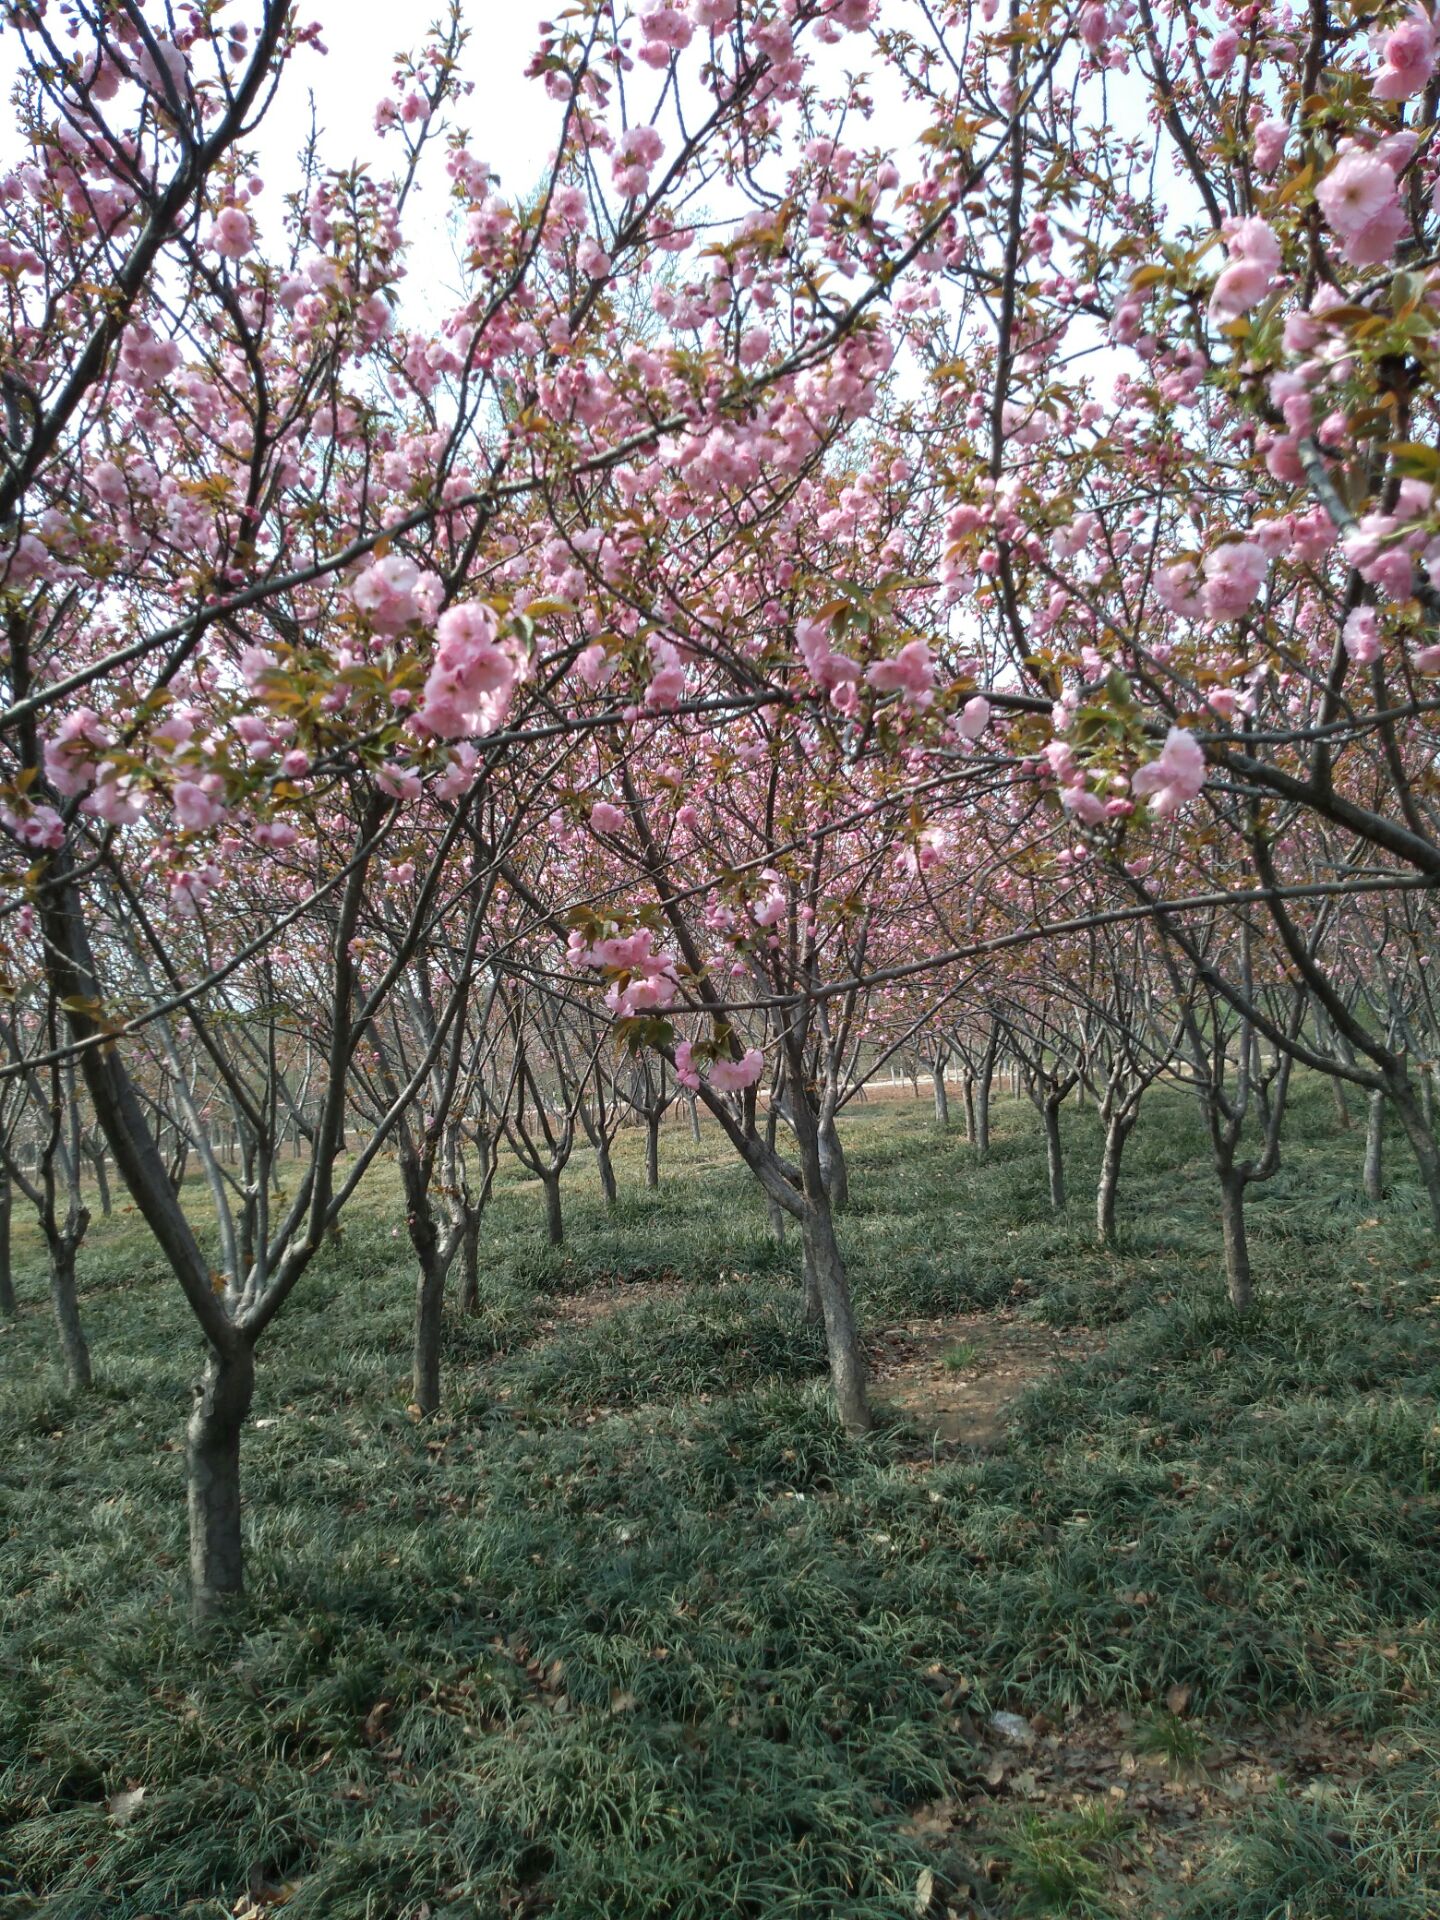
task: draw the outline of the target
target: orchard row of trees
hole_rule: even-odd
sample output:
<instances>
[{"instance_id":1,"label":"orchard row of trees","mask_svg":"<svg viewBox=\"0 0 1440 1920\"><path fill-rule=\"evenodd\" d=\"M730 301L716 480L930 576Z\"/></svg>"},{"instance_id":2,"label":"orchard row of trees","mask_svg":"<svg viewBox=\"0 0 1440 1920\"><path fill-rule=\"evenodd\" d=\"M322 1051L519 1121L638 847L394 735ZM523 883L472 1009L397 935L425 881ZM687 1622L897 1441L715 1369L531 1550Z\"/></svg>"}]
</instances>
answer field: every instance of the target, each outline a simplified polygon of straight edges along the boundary
<instances>
[{"instance_id":1,"label":"orchard row of trees","mask_svg":"<svg viewBox=\"0 0 1440 1920\"><path fill-rule=\"evenodd\" d=\"M804 1246L804 1310L823 1320L841 1418L868 1425L863 1366L844 1272L839 1111L896 1058L958 1059L981 1142L991 1075L1004 1062L1038 1105L1059 1205L1062 1101L1093 1088L1106 1130L1098 1228L1113 1232L1124 1146L1146 1088L1164 1075L1193 1085L1209 1124L1232 1296L1249 1299L1244 1193L1275 1169L1296 1065L1400 1123L1440 1227L1440 1160L1430 1119L1438 587L1436 32L1427 12L1105 3L908 6L896 0L584 0L541 29L530 81L556 132L550 168L522 193L465 130L464 7L397 65L367 157L336 167L312 140L280 195L258 170L258 130L277 93L324 50L287 0L23 0L6 8L21 149L0 184L0 621L0 968L9 1185L41 1219L71 1375L87 1364L73 1287L87 1165L113 1174L156 1238L206 1353L188 1436L192 1575L201 1615L242 1584L239 1451L261 1342L381 1154L399 1162L416 1265L416 1400L439 1401L439 1307L455 1259L474 1288L483 1208L502 1139L541 1183L552 1236L562 1231L560 1176L581 1138L606 1162L615 1125L681 1094L702 1104ZM443 199L456 254L453 288L406 287L406 234Z\"/></svg>"}]
</instances>

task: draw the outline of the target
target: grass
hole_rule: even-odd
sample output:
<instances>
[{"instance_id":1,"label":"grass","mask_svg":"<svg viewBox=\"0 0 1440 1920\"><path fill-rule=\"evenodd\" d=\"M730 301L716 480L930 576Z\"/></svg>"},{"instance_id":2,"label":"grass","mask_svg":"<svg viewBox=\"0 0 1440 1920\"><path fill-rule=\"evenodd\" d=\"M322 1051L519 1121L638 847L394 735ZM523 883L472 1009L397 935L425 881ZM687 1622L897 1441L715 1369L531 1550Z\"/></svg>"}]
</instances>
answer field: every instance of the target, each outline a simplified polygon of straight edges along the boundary
<instances>
[{"instance_id":1,"label":"grass","mask_svg":"<svg viewBox=\"0 0 1440 1920\"><path fill-rule=\"evenodd\" d=\"M981 1358L980 1350L974 1342L962 1341L948 1348L943 1355L943 1364L947 1370L961 1372L973 1370Z\"/></svg>"},{"instance_id":2,"label":"grass","mask_svg":"<svg viewBox=\"0 0 1440 1920\"><path fill-rule=\"evenodd\" d=\"M1061 1920L1116 1920L1116 1910L1107 1892L1108 1868L1127 1854L1128 1823L1123 1815L1098 1801L1078 1809L1051 1814L1021 1813L1010 1828L988 1848L1001 1873L1007 1904L1018 1920Z\"/></svg>"},{"instance_id":3,"label":"grass","mask_svg":"<svg viewBox=\"0 0 1440 1920\"><path fill-rule=\"evenodd\" d=\"M1104 1348L1040 1380L1018 1406L1005 1452L938 1454L893 1420L860 1445L842 1439L825 1398L822 1350L798 1322L798 1245L769 1240L761 1202L718 1138L666 1130L659 1192L638 1186L639 1139L621 1140L622 1203L607 1214L587 1165L566 1186L568 1246L545 1246L538 1188L505 1173L486 1227L483 1312L448 1329L445 1414L422 1426L407 1415L409 1271L387 1168L262 1348L255 1417L244 1441L251 1593L219 1646L197 1643L184 1607L183 1422L198 1353L182 1307L133 1216L96 1223L81 1261L99 1388L83 1401L61 1390L33 1240L16 1246L22 1315L0 1343L0 1920L219 1920L241 1908L336 1920L548 1914L558 1920L904 1920L932 1871L935 1915L1110 1914L1119 1884L1144 1885L1144 1846L1105 1809L1020 1808L986 1780L985 1715L1126 1711L1177 1770L1234 1722L1307 1720L1399 1756L1338 1783L1291 1781L1209 1837L1194 1887L1148 1886L1138 1910L1174 1920L1417 1920L1440 1909L1436 1787L1440 1475L1435 1250L1395 1142L1387 1202L1363 1200L1358 1137L1337 1133L1328 1095L1301 1088L1282 1172L1250 1205L1261 1306L1244 1325L1225 1306L1211 1188L1197 1116L1176 1094L1158 1093L1131 1143L1118 1252L1090 1243L1087 1181L1099 1157L1094 1114L1066 1114L1072 1213L1050 1217L1033 1113L1002 1100L994 1158L983 1168L909 1102L852 1109L847 1131L855 1199L842 1231L864 1323L1007 1306L1055 1327L1104 1327ZM993 1867L977 1885L912 1829L915 1808L963 1804ZM572 1322L568 1303L601 1285L619 1301L606 1317Z\"/></svg>"}]
</instances>

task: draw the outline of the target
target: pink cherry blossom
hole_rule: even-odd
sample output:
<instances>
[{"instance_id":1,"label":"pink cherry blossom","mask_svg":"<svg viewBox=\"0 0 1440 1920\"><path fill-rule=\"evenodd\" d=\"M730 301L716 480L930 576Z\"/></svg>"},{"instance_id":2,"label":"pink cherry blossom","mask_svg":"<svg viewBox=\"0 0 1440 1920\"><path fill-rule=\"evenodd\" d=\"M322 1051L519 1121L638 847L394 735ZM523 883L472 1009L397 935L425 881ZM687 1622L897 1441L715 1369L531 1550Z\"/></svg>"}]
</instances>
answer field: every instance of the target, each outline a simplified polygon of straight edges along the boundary
<instances>
[{"instance_id":1,"label":"pink cherry blossom","mask_svg":"<svg viewBox=\"0 0 1440 1920\"><path fill-rule=\"evenodd\" d=\"M483 735L494 731L505 720L520 672L516 652L498 639L494 612L483 602L470 602L448 608L437 623L437 647L416 714L416 723L435 737L449 740Z\"/></svg>"},{"instance_id":2,"label":"pink cherry blossom","mask_svg":"<svg viewBox=\"0 0 1440 1920\"><path fill-rule=\"evenodd\" d=\"M1377 611L1372 607L1360 606L1352 610L1345 620L1342 631L1343 644L1350 659L1357 665L1367 665L1380 657L1382 650Z\"/></svg>"},{"instance_id":3,"label":"pink cherry blossom","mask_svg":"<svg viewBox=\"0 0 1440 1920\"><path fill-rule=\"evenodd\" d=\"M901 692L908 704L922 708L932 701L935 676L933 659L928 646L920 639L908 643L893 657L876 662L865 673L865 681L879 693Z\"/></svg>"},{"instance_id":4,"label":"pink cherry blossom","mask_svg":"<svg viewBox=\"0 0 1440 1920\"><path fill-rule=\"evenodd\" d=\"M1235 317L1247 312L1265 298L1274 285L1281 258L1280 246L1273 230L1265 220L1254 217L1235 222L1226 238L1230 261L1217 280L1211 296L1210 311L1216 317Z\"/></svg>"},{"instance_id":5,"label":"pink cherry blossom","mask_svg":"<svg viewBox=\"0 0 1440 1920\"><path fill-rule=\"evenodd\" d=\"M1263 586L1268 570L1268 564L1263 548L1251 541L1227 542L1211 551L1205 558L1202 569L1204 580L1200 597L1205 615L1212 620L1234 619L1243 615L1253 603Z\"/></svg>"},{"instance_id":6,"label":"pink cherry blossom","mask_svg":"<svg viewBox=\"0 0 1440 1920\"><path fill-rule=\"evenodd\" d=\"M591 827L597 832L604 834L617 834L625 827L625 816L621 809L609 801L599 800L592 805L589 818Z\"/></svg>"},{"instance_id":7,"label":"pink cherry blossom","mask_svg":"<svg viewBox=\"0 0 1440 1920\"><path fill-rule=\"evenodd\" d=\"M423 617L424 585L420 569L403 554L391 552L367 567L350 585L350 598L357 609L365 614L371 626L380 633L392 636Z\"/></svg>"},{"instance_id":8,"label":"pink cherry blossom","mask_svg":"<svg viewBox=\"0 0 1440 1920\"><path fill-rule=\"evenodd\" d=\"M1253 152L1255 169L1263 175L1268 176L1275 172L1283 157L1290 130L1282 120L1265 118L1256 124L1253 134Z\"/></svg>"},{"instance_id":9,"label":"pink cherry blossom","mask_svg":"<svg viewBox=\"0 0 1440 1920\"><path fill-rule=\"evenodd\" d=\"M212 226L209 238L210 247L222 257L237 260L248 254L255 244L254 228L250 217L242 208L232 205L221 209Z\"/></svg>"},{"instance_id":10,"label":"pink cherry blossom","mask_svg":"<svg viewBox=\"0 0 1440 1920\"><path fill-rule=\"evenodd\" d=\"M224 819L226 811L221 795L224 787L217 776L209 775L198 781L182 780L177 782L173 791L172 800L177 821L184 830L192 832L205 831L217 825Z\"/></svg>"},{"instance_id":11,"label":"pink cherry blossom","mask_svg":"<svg viewBox=\"0 0 1440 1920\"><path fill-rule=\"evenodd\" d=\"M1406 230L1406 221L1399 197L1395 174L1382 158L1353 144L1347 144L1316 189L1316 199L1348 262L1359 267L1389 262Z\"/></svg>"},{"instance_id":12,"label":"pink cherry blossom","mask_svg":"<svg viewBox=\"0 0 1440 1920\"><path fill-rule=\"evenodd\" d=\"M720 1060L715 1061L710 1070L709 1081L714 1088L722 1092L736 1092L749 1087L759 1080L764 1068L764 1056L761 1050L752 1047L746 1051L739 1062Z\"/></svg>"},{"instance_id":13,"label":"pink cherry blossom","mask_svg":"<svg viewBox=\"0 0 1440 1920\"><path fill-rule=\"evenodd\" d=\"M1436 29L1428 13L1417 4L1406 18L1385 37L1383 43L1383 63L1371 84L1376 99L1386 101L1402 101L1422 92L1435 66L1437 50Z\"/></svg>"},{"instance_id":14,"label":"pink cherry blossom","mask_svg":"<svg viewBox=\"0 0 1440 1920\"><path fill-rule=\"evenodd\" d=\"M1203 750L1192 734L1182 728L1171 726L1159 758L1138 768L1132 779L1131 790L1137 796L1150 798L1151 813L1161 816L1170 815L1199 796L1205 782L1205 763Z\"/></svg>"}]
</instances>

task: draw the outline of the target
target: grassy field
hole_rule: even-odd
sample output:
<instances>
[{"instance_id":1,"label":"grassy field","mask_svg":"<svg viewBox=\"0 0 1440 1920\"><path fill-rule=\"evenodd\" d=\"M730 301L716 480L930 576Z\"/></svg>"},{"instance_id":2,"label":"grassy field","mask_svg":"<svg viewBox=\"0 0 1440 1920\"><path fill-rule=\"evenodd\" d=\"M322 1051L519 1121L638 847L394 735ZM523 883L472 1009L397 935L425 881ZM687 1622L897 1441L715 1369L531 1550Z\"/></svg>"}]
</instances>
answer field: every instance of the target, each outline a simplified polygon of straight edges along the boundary
<instances>
[{"instance_id":1,"label":"grassy field","mask_svg":"<svg viewBox=\"0 0 1440 1920\"><path fill-rule=\"evenodd\" d=\"M621 1141L622 1201L607 1214L587 1166L568 1184L568 1247L545 1247L539 1189L503 1175L486 1228L483 1313L448 1329L446 1414L420 1425L407 1413L410 1268L387 1170L268 1339L245 1453L251 1590L219 1645L197 1643L185 1610L182 1427L199 1352L180 1300L132 1216L96 1223L81 1262L99 1388L83 1401L60 1390L34 1240L19 1236L20 1321L0 1332L0 1916L69 1920L288 1915L334 1920L552 1915L557 1920L905 1920L921 1915L1253 1920L1432 1920L1440 1910L1440 1432L1440 1279L1398 1139L1386 1201L1363 1200L1358 1132L1343 1134L1321 1089L1301 1088L1282 1171L1251 1203L1259 1309L1241 1326L1225 1307L1213 1186L1197 1114L1175 1093L1156 1094L1131 1146L1119 1252L1092 1247L1087 1179L1099 1154L1093 1113L1067 1115L1072 1215L1048 1216L1036 1119L1027 1105L998 1101L996 1150L984 1168L909 1100L855 1110L846 1124L855 1196L842 1233L866 1329L957 1313L1094 1331L1018 1400L1003 1449L944 1447L892 1414L865 1443L845 1442L827 1409L818 1345L796 1322L798 1249L770 1243L758 1194L717 1137L666 1129L661 1190L639 1188L639 1139ZM957 1366L985 1365L985 1324L968 1324Z\"/></svg>"}]
</instances>

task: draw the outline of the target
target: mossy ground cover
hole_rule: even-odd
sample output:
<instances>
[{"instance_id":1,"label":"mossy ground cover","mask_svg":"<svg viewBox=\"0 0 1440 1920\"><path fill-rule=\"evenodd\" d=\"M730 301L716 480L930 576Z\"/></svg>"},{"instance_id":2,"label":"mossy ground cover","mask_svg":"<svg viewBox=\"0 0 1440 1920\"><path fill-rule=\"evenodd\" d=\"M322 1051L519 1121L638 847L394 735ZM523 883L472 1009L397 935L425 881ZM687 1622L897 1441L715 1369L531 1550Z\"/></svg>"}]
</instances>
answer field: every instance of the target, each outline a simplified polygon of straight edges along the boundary
<instances>
[{"instance_id":1,"label":"mossy ground cover","mask_svg":"<svg viewBox=\"0 0 1440 1920\"><path fill-rule=\"evenodd\" d=\"M1251 1201L1259 1307L1243 1325L1225 1307L1212 1183L1197 1115L1177 1091L1157 1092L1131 1145L1119 1251L1092 1245L1087 1182L1098 1156L1094 1114L1067 1115L1072 1211L1050 1217L1033 1112L1004 1100L988 1166L908 1099L853 1109L846 1126L855 1198L842 1230L864 1321L1003 1311L1093 1332L1019 1400L1003 1450L939 1449L893 1414L867 1442L845 1442L826 1405L821 1349L796 1318L798 1249L769 1241L761 1201L718 1137L666 1129L661 1190L640 1188L639 1140L621 1141L622 1202L607 1213L586 1167L567 1184L567 1247L544 1246L538 1189L505 1174L486 1224L483 1312L448 1326L446 1413L420 1424L407 1411L410 1268L386 1169L266 1342L245 1451L251 1590L219 1640L198 1642L185 1617L182 1429L198 1350L180 1301L132 1215L96 1224L81 1259L99 1388L82 1400L61 1391L33 1240L17 1245L22 1312L0 1341L0 1916L103 1920L268 1913L336 1920L548 1914L560 1920L902 1920L914 1914L1223 1916L1237 1920L1422 1920L1440 1911L1440 1673L1440 1276L1398 1139L1386 1201L1364 1201L1358 1133L1342 1133L1322 1088L1298 1095L1283 1172ZM995 1750L990 1715L1031 1716L1041 1756L1073 1729L1118 1726L1139 1756L1113 1789ZM1194 1781L1200 1825L1181 1872L1159 1844L1134 1783L1147 1768ZM1249 1797L1206 1796L1217 1753L1259 1726L1274 1762ZM566 1319L563 1303L603 1287L616 1299L605 1314Z\"/></svg>"}]
</instances>

